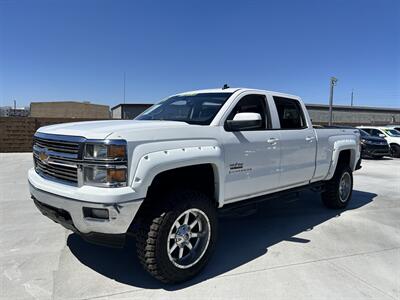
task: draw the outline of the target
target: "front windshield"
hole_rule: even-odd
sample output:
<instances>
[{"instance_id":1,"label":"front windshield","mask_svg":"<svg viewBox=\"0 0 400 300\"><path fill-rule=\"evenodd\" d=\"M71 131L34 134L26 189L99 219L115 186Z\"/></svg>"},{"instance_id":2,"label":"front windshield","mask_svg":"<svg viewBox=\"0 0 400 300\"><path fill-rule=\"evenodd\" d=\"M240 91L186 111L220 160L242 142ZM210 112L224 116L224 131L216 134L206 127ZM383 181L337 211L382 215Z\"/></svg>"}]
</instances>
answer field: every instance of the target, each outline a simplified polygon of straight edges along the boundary
<instances>
[{"instance_id":1,"label":"front windshield","mask_svg":"<svg viewBox=\"0 0 400 300\"><path fill-rule=\"evenodd\" d=\"M233 93L194 93L192 94L184 94L170 97L154 105L135 118L135 120L157 120L180 121L192 124L205 125L209 125L225 102Z\"/></svg>"},{"instance_id":2,"label":"front windshield","mask_svg":"<svg viewBox=\"0 0 400 300\"><path fill-rule=\"evenodd\" d=\"M400 132L394 129L384 129L384 132L390 136L393 137L400 137Z\"/></svg>"}]
</instances>

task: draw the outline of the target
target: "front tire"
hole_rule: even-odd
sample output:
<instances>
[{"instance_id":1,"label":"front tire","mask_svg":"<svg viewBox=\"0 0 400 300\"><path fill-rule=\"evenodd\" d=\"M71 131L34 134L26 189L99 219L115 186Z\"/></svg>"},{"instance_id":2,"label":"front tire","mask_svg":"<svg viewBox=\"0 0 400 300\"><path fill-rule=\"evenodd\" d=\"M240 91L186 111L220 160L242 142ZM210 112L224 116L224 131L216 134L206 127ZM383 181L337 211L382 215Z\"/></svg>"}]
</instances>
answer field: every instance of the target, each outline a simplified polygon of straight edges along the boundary
<instances>
[{"instance_id":1,"label":"front tire","mask_svg":"<svg viewBox=\"0 0 400 300\"><path fill-rule=\"evenodd\" d=\"M398 158L400 158L400 146L395 144L390 146L391 148L391 152L393 157Z\"/></svg>"},{"instance_id":2,"label":"front tire","mask_svg":"<svg viewBox=\"0 0 400 300\"><path fill-rule=\"evenodd\" d=\"M327 181L325 185L325 191L321 195L322 200L325 206L332 208L338 209L346 207L351 198L353 189L353 181L352 170L347 166L338 165L334 175L331 180Z\"/></svg>"},{"instance_id":3,"label":"front tire","mask_svg":"<svg viewBox=\"0 0 400 300\"><path fill-rule=\"evenodd\" d=\"M178 191L168 194L164 199L159 199L151 206L147 208L136 236L138 256L143 266L152 276L165 283L178 283L188 280L200 272L206 264L212 253L216 242L217 232L217 215L214 203L204 194L196 191Z\"/></svg>"}]
</instances>

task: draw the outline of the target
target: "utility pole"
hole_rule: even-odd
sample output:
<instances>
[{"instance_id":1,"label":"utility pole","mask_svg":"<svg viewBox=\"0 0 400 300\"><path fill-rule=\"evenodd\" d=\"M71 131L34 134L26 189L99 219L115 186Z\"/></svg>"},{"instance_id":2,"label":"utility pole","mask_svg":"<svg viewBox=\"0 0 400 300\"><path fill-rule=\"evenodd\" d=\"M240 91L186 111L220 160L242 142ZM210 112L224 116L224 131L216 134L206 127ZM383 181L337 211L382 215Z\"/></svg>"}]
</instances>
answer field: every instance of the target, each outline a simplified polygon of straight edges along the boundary
<instances>
[{"instance_id":1,"label":"utility pole","mask_svg":"<svg viewBox=\"0 0 400 300\"><path fill-rule=\"evenodd\" d=\"M333 118L333 111L332 113L333 105L333 91L334 87L336 84L338 80L337 78L333 77L331 77L330 82L330 90L329 107L329 126L333 125L332 124Z\"/></svg>"},{"instance_id":2,"label":"utility pole","mask_svg":"<svg viewBox=\"0 0 400 300\"><path fill-rule=\"evenodd\" d=\"M351 95L351 106L353 106L354 92L353 88L352 90Z\"/></svg>"},{"instance_id":3,"label":"utility pole","mask_svg":"<svg viewBox=\"0 0 400 300\"><path fill-rule=\"evenodd\" d=\"M13 100L14 104L14 116L16 116L16 100L15 99Z\"/></svg>"},{"instance_id":4,"label":"utility pole","mask_svg":"<svg viewBox=\"0 0 400 300\"><path fill-rule=\"evenodd\" d=\"M123 102L125 105L126 97L126 72L124 72L123 79Z\"/></svg>"}]
</instances>

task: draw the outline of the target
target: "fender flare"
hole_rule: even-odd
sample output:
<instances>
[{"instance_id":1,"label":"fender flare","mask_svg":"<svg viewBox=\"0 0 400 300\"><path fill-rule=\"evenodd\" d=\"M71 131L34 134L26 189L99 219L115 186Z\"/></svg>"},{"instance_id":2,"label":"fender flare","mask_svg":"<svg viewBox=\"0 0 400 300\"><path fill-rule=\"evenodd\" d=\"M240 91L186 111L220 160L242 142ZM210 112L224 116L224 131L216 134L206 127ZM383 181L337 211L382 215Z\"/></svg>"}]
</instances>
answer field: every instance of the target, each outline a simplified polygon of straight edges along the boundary
<instances>
[{"instance_id":1,"label":"fender flare","mask_svg":"<svg viewBox=\"0 0 400 300\"><path fill-rule=\"evenodd\" d=\"M333 176L336 169L339 158L340 153L345 150L350 150L350 163L349 167L354 171L358 160L360 155L359 151L357 151L358 143L353 139L346 139L342 140L334 141L332 153L332 157L330 165L327 176L323 179L326 180L330 180Z\"/></svg>"},{"instance_id":2,"label":"fender flare","mask_svg":"<svg viewBox=\"0 0 400 300\"><path fill-rule=\"evenodd\" d=\"M194 147L188 147L163 150L147 153L140 158L134 174L131 186L135 190L140 198L145 198L147 194L148 189L157 175L166 171L189 166L204 164L211 164L214 172L215 198L220 208L223 204L224 194L224 190L222 186L224 181L222 172L223 168L223 162L222 151L219 146L198 146Z\"/></svg>"}]
</instances>

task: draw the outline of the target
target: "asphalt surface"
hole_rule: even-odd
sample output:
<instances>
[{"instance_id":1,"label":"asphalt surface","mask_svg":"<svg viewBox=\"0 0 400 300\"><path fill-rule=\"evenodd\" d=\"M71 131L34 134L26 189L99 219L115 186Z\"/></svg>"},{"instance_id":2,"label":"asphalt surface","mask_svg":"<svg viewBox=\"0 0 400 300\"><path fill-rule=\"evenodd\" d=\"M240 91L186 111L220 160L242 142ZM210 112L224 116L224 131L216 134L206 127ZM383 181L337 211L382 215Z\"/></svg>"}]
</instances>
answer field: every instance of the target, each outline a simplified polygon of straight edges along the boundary
<instances>
[{"instance_id":1,"label":"asphalt surface","mask_svg":"<svg viewBox=\"0 0 400 300\"><path fill-rule=\"evenodd\" d=\"M31 154L0 154L0 299L226 299L400 299L400 159L364 160L362 169L354 174L354 190L352 202L345 211L326 210L320 203L319 195L311 192L305 192L296 197L274 200L264 204L255 211L242 211L221 218L216 252L205 270L193 280L181 285L170 286L161 284L143 271L136 257L132 241L123 249L112 249L88 244L75 235L41 215L30 199L26 175L27 171L32 165Z\"/></svg>"}]
</instances>

